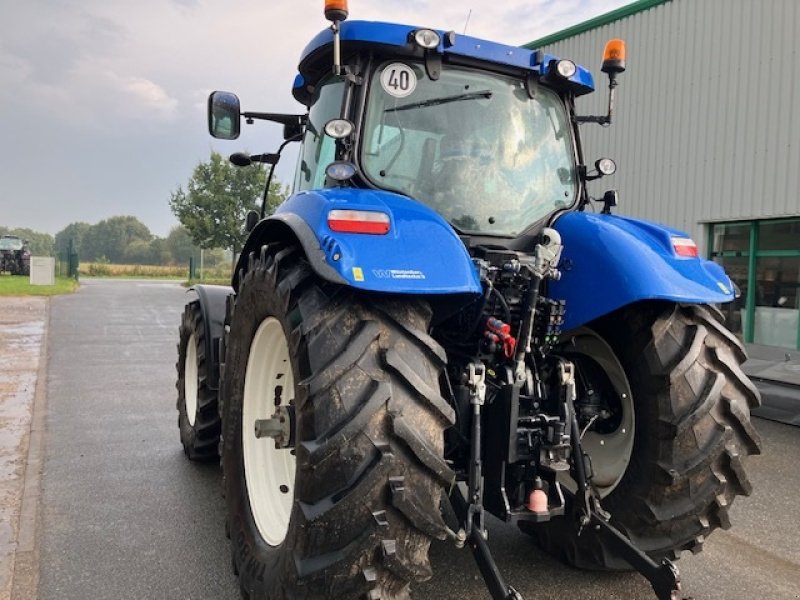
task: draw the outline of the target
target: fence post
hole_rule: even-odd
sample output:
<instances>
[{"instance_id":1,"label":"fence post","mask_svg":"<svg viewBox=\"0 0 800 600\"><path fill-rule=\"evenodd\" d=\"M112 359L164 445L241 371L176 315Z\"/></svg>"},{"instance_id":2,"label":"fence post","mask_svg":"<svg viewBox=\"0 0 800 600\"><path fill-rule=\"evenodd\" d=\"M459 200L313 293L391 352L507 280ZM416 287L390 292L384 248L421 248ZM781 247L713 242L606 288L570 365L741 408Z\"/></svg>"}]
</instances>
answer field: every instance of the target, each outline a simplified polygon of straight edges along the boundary
<instances>
[{"instance_id":1,"label":"fence post","mask_svg":"<svg viewBox=\"0 0 800 600\"><path fill-rule=\"evenodd\" d=\"M68 276L75 279L77 281L79 278L79 263L78 254L74 246L74 241L72 238L69 240L67 261L68 269Z\"/></svg>"}]
</instances>

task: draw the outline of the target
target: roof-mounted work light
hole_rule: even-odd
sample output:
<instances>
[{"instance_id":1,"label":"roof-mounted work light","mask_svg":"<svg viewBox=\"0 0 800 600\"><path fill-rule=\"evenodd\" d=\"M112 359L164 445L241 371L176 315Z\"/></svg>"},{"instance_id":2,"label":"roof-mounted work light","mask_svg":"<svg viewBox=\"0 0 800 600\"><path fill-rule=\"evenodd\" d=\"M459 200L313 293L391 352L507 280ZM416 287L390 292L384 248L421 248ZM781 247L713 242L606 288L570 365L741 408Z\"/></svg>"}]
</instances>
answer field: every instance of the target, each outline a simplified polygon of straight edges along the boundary
<instances>
[{"instance_id":1,"label":"roof-mounted work light","mask_svg":"<svg viewBox=\"0 0 800 600\"><path fill-rule=\"evenodd\" d=\"M333 33L333 48L334 60L333 71L338 77L341 73L340 32L340 22L346 20L349 14L348 9L347 0L325 0L324 9L325 18L332 22L331 29Z\"/></svg>"},{"instance_id":2,"label":"roof-mounted work light","mask_svg":"<svg viewBox=\"0 0 800 600\"><path fill-rule=\"evenodd\" d=\"M414 41L421 47L427 49L433 49L437 48L441 40L440 35L436 31L429 29L418 29L414 34Z\"/></svg>"},{"instance_id":3,"label":"roof-mounted work light","mask_svg":"<svg viewBox=\"0 0 800 600\"><path fill-rule=\"evenodd\" d=\"M565 79L569 79L575 75L577 68L574 62L570 60L563 59L559 60L555 63L555 70L558 74L560 76Z\"/></svg>"}]
</instances>

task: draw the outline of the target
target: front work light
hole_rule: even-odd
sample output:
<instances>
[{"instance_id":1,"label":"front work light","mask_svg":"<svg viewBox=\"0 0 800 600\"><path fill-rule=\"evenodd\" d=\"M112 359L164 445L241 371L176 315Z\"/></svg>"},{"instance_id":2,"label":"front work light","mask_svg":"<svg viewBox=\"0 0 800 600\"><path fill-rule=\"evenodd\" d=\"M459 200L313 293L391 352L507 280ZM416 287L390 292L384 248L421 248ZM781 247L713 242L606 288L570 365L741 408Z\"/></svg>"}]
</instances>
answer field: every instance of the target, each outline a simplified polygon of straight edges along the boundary
<instances>
[{"instance_id":1,"label":"front work light","mask_svg":"<svg viewBox=\"0 0 800 600\"><path fill-rule=\"evenodd\" d=\"M339 232L384 235L388 233L390 229L390 218L388 214L376 211L334 209L329 211L328 216L328 226L333 231Z\"/></svg>"},{"instance_id":2,"label":"front work light","mask_svg":"<svg viewBox=\"0 0 800 600\"><path fill-rule=\"evenodd\" d=\"M353 133L354 127L353 123L345 119L333 119L328 121L324 127L325 133L332 138L337 139L342 139L348 137Z\"/></svg>"},{"instance_id":3,"label":"front work light","mask_svg":"<svg viewBox=\"0 0 800 600\"><path fill-rule=\"evenodd\" d=\"M419 29L414 34L414 41L421 47L427 49L433 49L439 46L441 38L437 32L429 29Z\"/></svg>"},{"instance_id":4,"label":"front work light","mask_svg":"<svg viewBox=\"0 0 800 600\"><path fill-rule=\"evenodd\" d=\"M353 177L356 172L356 168L354 164L346 161L337 161L328 165L325 170L326 176L335 181L341 182L346 181Z\"/></svg>"},{"instance_id":5,"label":"front work light","mask_svg":"<svg viewBox=\"0 0 800 600\"><path fill-rule=\"evenodd\" d=\"M616 164L612 159L608 158L602 158L597 160L595 164L597 171L604 176L608 176L614 174L616 171Z\"/></svg>"}]
</instances>

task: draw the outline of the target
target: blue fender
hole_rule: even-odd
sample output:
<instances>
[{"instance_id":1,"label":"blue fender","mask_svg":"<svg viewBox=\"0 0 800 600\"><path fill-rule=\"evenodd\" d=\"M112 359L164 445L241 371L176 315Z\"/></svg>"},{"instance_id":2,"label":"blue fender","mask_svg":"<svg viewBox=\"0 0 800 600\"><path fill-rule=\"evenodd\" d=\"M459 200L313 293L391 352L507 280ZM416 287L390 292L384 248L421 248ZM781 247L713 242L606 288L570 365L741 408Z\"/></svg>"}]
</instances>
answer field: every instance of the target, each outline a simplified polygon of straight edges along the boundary
<instances>
[{"instance_id":1,"label":"blue fender","mask_svg":"<svg viewBox=\"0 0 800 600\"><path fill-rule=\"evenodd\" d=\"M261 244L279 237L285 240L289 230L302 246L311 266L319 276L326 280L371 292L424 295L481 294L482 289L478 273L463 243L449 224L431 209L402 195L383 191L346 188L330 188L295 193L279 206L274 215L259 223L250 236L242 254L243 258ZM331 209L379 211L389 215L390 231L384 235L339 232L329 229L327 217Z\"/></svg>"},{"instance_id":2,"label":"blue fender","mask_svg":"<svg viewBox=\"0 0 800 600\"><path fill-rule=\"evenodd\" d=\"M219 388L219 342L224 334L224 323L226 312L226 305L229 296L233 295L233 289L227 286L207 285L197 285L186 290L197 294L202 314L205 339L205 355L207 363L207 386L216 392Z\"/></svg>"},{"instance_id":3,"label":"blue fender","mask_svg":"<svg viewBox=\"0 0 800 600\"><path fill-rule=\"evenodd\" d=\"M566 300L566 314L564 330L573 329L624 306L643 300L664 300L692 304L729 302L734 299L734 286L722 267L713 262L693 257L678 256L674 251L672 237L689 238L688 234L674 229L640 220L612 215L578 212L571 212L559 217L553 226L561 235L564 248L560 264L562 280L550 284L548 296Z\"/></svg>"}]
</instances>

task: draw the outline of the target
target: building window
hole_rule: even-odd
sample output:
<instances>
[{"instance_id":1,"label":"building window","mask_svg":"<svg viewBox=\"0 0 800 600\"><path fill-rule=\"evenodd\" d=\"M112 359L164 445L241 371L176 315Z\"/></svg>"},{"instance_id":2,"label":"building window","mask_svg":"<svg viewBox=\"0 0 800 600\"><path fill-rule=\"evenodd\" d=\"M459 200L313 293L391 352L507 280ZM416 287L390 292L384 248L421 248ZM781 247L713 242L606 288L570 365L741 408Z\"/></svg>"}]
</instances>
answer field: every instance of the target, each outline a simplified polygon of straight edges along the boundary
<instances>
[{"instance_id":1,"label":"building window","mask_svg":"<svg viewBox=\"0 0 800 600\"><path fill-rule=\"evenodd\" d=\"M800 350L800 219L710 224L710 258L723 266L741 291L741 296L733 302L723 306L729 327L746 342Z\"/></svg>"}]
</instances>

